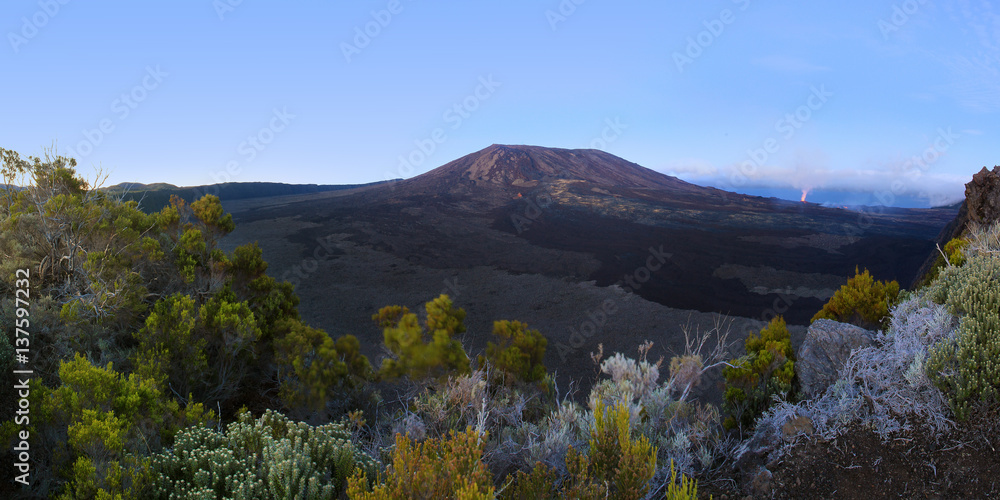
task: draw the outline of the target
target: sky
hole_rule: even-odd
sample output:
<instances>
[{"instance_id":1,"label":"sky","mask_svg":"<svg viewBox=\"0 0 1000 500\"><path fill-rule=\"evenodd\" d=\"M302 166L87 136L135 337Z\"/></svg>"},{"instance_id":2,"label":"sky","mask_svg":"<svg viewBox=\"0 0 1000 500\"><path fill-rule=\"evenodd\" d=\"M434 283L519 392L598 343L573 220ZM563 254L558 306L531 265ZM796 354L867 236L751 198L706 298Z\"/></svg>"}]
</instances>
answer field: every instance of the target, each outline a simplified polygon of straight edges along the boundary
<instances>
[{"instance_id":1,"label":"sky","mask_svg":"<svg viewBox=\"0 0 1000 500\"><path fill-rule=\"evenodd\" d=\"M412 177L495 143L600 149L655 170L699 184L750 194L777 193L785 198L847 196L893 206L930 206L960 200L973 173L1000 162L996 146L1000 123L1000 6L986 1L866 1L766 2L751 0L610 2L606 0L269 2L246 0L147 2L36 0L4 3L0 10L3 109L0 146L28 155L41 155L49 148L79 161L78 171L90 180L102 171L105 185L133 182L185 185L261 181L306 184L351 184Z\"/></svg>"}]
</instances>

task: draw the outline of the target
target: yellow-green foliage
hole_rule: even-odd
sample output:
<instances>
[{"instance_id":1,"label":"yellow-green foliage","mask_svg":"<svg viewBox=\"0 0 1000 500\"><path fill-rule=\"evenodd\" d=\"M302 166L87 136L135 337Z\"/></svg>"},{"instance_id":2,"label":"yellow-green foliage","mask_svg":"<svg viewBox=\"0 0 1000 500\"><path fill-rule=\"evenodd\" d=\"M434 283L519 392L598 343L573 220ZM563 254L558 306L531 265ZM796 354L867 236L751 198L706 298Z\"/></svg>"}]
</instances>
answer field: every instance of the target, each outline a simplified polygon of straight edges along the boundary
<instances>
[{"instance_id":1,"label":"yellow-green foliage","mask_svg":"<svg viewBox=\"0 0 1000 500\"><path fill-rule=\"evenodd\" d=\"M671 476L667 491L665 496L665 500L697 500L697 481L682 474L679 482L677 479L673 461L671 459Z\"/></svg>"},{"instance_id":2,"label":"yellow-green foliage","mask_svg":"<svg viewBox=\"0 0 1000 500\"><path fill-rule=\"evenodd\" d=\"M503 373L505 381L509 383L518 382L537 382L545 379L546 371L543 361L548 340L537 330L529 330L524 322L502 320L494 322L493 335L499 339L498 343L489 342L486 349L486 360L496 369Z\"/></svg>"},{"instance_id":3,"label":"yellow-green foliage","mask_svg":"<svg viewBox=\"0 0 1000 500\"><path fill-rule=\"evenodd\" d=\"M316 411L324 407L332 391L353 388L357 382L370 378L371 369L367 358L360 354L360 344L354 336L349 335L341 337L335 342L324 331L307 326L297 320L284 320L277 325L279 338L275 342L275 360L277 364L281 398L289 408L305 407Z\"/></svg>"},{"instance_id":4,"label":"yellow-green foliage","mask_svg":"<svg viewBox=\"0 0 1000 500\"><path fill-rule=\"evenodd\" d=\"M422 444L413 443L407 435L397 434L391 465L384 479L371 487L368 478L360 472L349 479L348 496L352 499L372 500L409 498L414 499L493 499L495 494L490 472L482 461L482 446L484 439L468 427L464 433L451 432L448 439L428 439Z\"/></svg>"},{"instance_id":5,"label":"yellow-green foliage","mask_svg":"<svg viewBox=\"0 0 1000 500\"><path fill-rule=\"evenodd\" d=\"M1000 257L992 253L969 257L964 266L944 268L936 280L928 289L929 297L939 303L946 304L953 313L960 316L959 326L955 336L941 342L932 348L927 365L929 377L950 397L957 417L963 418L967 416L970 403L977 401L996 402L1000 393L1000 313Z\"/></svg>"},{"instance_id":6,"label":"yellow-green foliage","mask_svg":"<svg viewBox=\"0 0 1000 500\"><path fill-rule=\"evenodd\" d=\"M46 438L54 440L38 447L47 452L53 469L59 472L57 481L65 484L61 498L88 498L105 493L122 494L126 498L143 498L149 480L147 453L171 442L176 431L185 426L203 423L215 417L211 411L206 412L202 406L193 404L182 410L176 401L163 396L153 381L142 379L136 375L125 376L115 371L111 364L103 368L95 366L78 354L73 361L61 363L59 373L61 385L53 390L33 383L31 395L40 401L38 417L47 430Z\"/></svg>"},{"instance_id":7,"label":"yellow-green foliage","mask_svg":"<svg viewBox=\"0 0 1000 500\"><path fill-rule=\"evenodd\" d=\"M871 329L880 328L884 329L888 327L889 315L890 308L896 304L900 289L897 281L886 282L882 281L875 281L866 268L863 273L859 273L856 267L856 275L840 288L821 310L815 314L812 320L825 319L854 324L863 328Z\"/></svg>"},{"instance_id":8,"label":"yellow-green foliage","mask_svg":"<svg viewBox=\"0 0 1000 500\"><path fill-rule=\"evenodd\" d=\"M388 378L407 376L413 380L467 373L471 372L468 357L461 344L454 336L465 331L464 323L465 311L461 309L454 309L452 302L447 295L443 295L425 304L426 315L424 328L420 325L417 315L400 306L383 307L372 319L384 329L384 343L392 357L383 360L380 374Z\"/></svg>"},{"instance_id":9,"label":"yellow-green foliage","mask_svg":"<svg viewBox=\"0 0 1000 500\"><path fill-rule=\"evenodd\" d=\"M791 346L790 335L783 317L777 316L757 335L751 333L745 341L745 355L732 361L723 371L727 386L724 395L724 405L730 414L724 423L726 428L731 429L740 426L747 428L752 427L753 423L771 404L773 395L778 395L783 398L788 398L794 376L794 352Z\"/></svg>"},{"instance_id":10,"label":"yellow-green foliage","mask_svg":"<svg viewBox=\"0 0 1000 500\"><path fill-rule=\"evenodd\" d=\"M540 462L536 462L534 467L530 473L519 471L512 477L508 475L507 486L501 493L501 498L505 500L536 499L542 500L559 499L559 492L556 486L557 474L554 469Z\"/></svg>"},{"instance_id":11,"label":"yellow-green foliage","mask_svg":"<svg viewBox=\"0 0 1000 500\"><path fill-rule=\"evenodd\" d=\"M611 485L611 498L622 499L639 499L647 494L649 483L655 473L657 452L644 435L633 441L629 409L621 403L606 409L603 402L597 402L594 411L594 425L590 432L589 449L590 476L599 481L605 481Z\"/></svg>"},{"instance_id":12,"label":"yellow-green foliage","mask_svg":"<svg viewBox=\"0 0 1000 500\"><path fill-rule=\"evenodd\" d=\"M152 498L162 499L189 498L263 499L267 498L296 499L332 499L340 497L346 485L346 479L356 472L371 474L376 470L375 462L351 443L349 431L337 423L313 427L301 422L295 422L269 410L256 421L249 413L242 413L238 421L229 425L224 434L202 427L192 427L179 433L172 450L152 458Z\"/></svg>"},{"instance_id":13,"label":"yellow-green foliage","mask_svg":"<svg viewBox=\"0 0 1000 500\"><path fill-rule=\"evenodd\" d=\"M181 394L194 393L200 402L209 399L226 399L239 391L241 382L248 368L257 357L257 341L262 335L250 307L244 302L235 303L216 297L197 308L193 297L182 294L175 294L156 303L146 321L145 327L135 334L139 344L136 356L137 371L145 378L157 381L162 388L170 387Z\"/></svg>"},{"instance_id":14,"label":"yellow-green foliage","mask_svg":"<svg viewBox=\"0 0 1000 500\"><path fill-rule=\"evenodd\" d=\"M966 259L965 254L970 242L967 238L953 238L944 246L943 251L947 258L947 264L944 256L938 254L934 263L931 268L923 277L915 289L919 289L928 285L934 281L940 273L941 269L949 265L955 266L959 266L963 265Z\"/></svg>"}]
</instances>

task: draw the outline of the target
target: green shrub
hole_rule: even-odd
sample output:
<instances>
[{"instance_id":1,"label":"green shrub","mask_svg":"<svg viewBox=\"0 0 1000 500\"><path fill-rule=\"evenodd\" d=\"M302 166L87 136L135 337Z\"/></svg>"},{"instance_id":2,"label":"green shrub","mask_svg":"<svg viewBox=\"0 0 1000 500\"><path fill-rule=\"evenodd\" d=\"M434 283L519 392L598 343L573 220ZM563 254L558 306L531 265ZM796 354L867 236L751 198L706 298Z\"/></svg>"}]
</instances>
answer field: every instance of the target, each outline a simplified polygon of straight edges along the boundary
<instances>
[{"instance_id":1,"label":"green shrub","mask_svg":"<svg viewBox=\"0 0 1000 500\"><path fill-rule=\"evenodd\" d=\"M145 380L134 374L126 376L115 371L111 364L103 368L95 366L78 354L73 361L61 363L59 373L61 384L54 390L33 382L31 393L38 402L38 421L46 428L46 433L31 434L44 436L33 456L49 463L57 484L64 485L61 498L91 498L102 493L123 495L127 498L143 498L149 482L147 453L171 442L178 429L194 424L202 424L214 418L214 414L193 403L182 410L177 402L163 395L153 381Z\"/></svg>"},{"instance_id":2,"label":"green shrub","mask_svg":"<svg viewBox=\"0 0 1000 500\"><path fill-rule=\"evenodd\" d=\"M697 500L697 481L682 474L679 481L676 475L673 461L671 461L671 474L670 479L665 497L665 500Z\"/></svg>"},{"instance_id":3,"label":"green shrub","mask_svg":"<svg viewBox=\"0 0 1000 500\"><path fill-rule=\"evenodd\" d=\"M949 396L956 416L961 419L966 417L971 403L977 401L996 402L1000 391L1000 311L1000 258L993 254L971 256L963 266L944 268L928 290L929 297L936 302L947 305L950 311L960 317L958 329L955 335L939 343L932 348L927 363L928 374L933 382Z\"/></svg>"},{"instance_id":4,"label":"green shrub","mask_svg":"<svg viewBox=\"0 0 1000 500\"><path fill-rule=\"evenodd\" d=\"M942 269L949 265L956 266L960 266L964 264L966 258L965 256L969 243L968 238L953 238L946 244L942 250L947 257L947 263L945 257L938 253L935 261L929 270L921 279L915 289L920 289L932 283L937 277Z\"/></svg>"},{"instance_id":5,"label":"green shrub","mask_svg":"<svg viewBox=\"0 0 1000 500\"><path fill-rule=\"evenodd\" d=\"M633 441L630 419L630 413L627 407L620 403L607 409L602 402L598 402L594 410L594 420L589 445L589 469L592 479L612 485L610 498L623 499L640 499L648 492L649 483L656 471L657 451L644 435Z\"/></svg>"},{"instance_id":6,"label":"green shrub","mask_svg":"<svg viewBox=\"0 0 1000 500\"><path fill-rule=\"evenodd\" d=\"M286 406L292 409L302 407L317 411L324 407L334 392L341 392L352 389L371 377L371 369L367 358L360 354L360 345L356 338L350 335L341 337L335 342L324 331L307 326L297 320L282 320L277 326L279 338L275 342L275 358L280 386L279 393Z\"/></svg>"},{"instance_id":7,"label":"green shrub","mask_svg":"<svg viewBox=\"0 0 1000 500\"><path fill-rule=\"evenodd\" d=\"M868 329L881 329L885 330L888 326L890 308L896 304L900 290L898 282L875 281L866 268L863 273L859 273L856 267L856 275L838 290L816 315L811 320L826 319L853 324Z\"/></svg>"},{"instance_id":8,"label":"green shrub","mask_svg":"<svg viewBox=\"0 0 1000 500\"><path fill-rule=\"evenodd\" d=\"M726 390L724 394L724 407L730 413L723 425L728 429L739 427L746 429L752 428L754 421L771 405L773 394L787 399L790 393L794 376L794 353L785 321L781 316L776 316L757 336L751 333L745 342L745 355L731 361L729 366L723 369L723 374L726 381Z\"/></svg>"},{"instance_id":9,"label":"green shrub","mask_svg":"<svg viewBox=\"0 0 1000 500\"><path fill-rule=\"evenodd\" d=\"M546 371L543 361L548 340L537 330L529 330L524 322L502 320L494 322L493 335L498 338L498 343L488 342L485 358L488 363L503 374L505 382L509 384L520 382L528 383L539 382L545 379Z\"/></svg>"},{"instance_id":10,"label":"green shrub","mask_svg":"<svg viewBox=\"0 0 1000 500\"><path fill-rule=\"evenodd\" d=\"M428 439L421 444L414 443L407 435L397 434L391 465L384 479L370 488L368 477L360 472L349 478L348 495L351 499L370 500L407 498L424 499L490 499L495 497L491 474L481 459L483 438L468 427L464 433L451 432L449 439Z\"/></svg>"},{"instance_id":11,"label":"green shrub","mask_svg":"<svg viewBox=\"0 0 1000 500\"><path fill-rule=\"evenodd\" d=\"M383 307L373 318L376 324L384 328L384 344L392 356L383 360L380 375L391 379L406 375L412 380L445 377L451 375L466 374L471 371L468 357L460 341L452 337L465 331L464 321L465 311L461 309L454 309L452 302L447 295L443 295L425 304L426 313L425 324L422 328L416 314L401 306Z\"/></svg>"},{"instance_id":12,"label":"green shrub","mask_svg":"<svg viewBox=\"0 0 1000 500\"><path fill-rule=\"evenodd\" d=\"M294 422L275 412L269 411L256 420L248 413L241 414L239 420L229 425L224 434L202 427L188 428L179 433L172 450L152 458L153 499L190 498L260 499L265 498L302 499L336 499L344 492L347 478L359 470L371 475L376 469L375 462L350 442L350 432L341 424L329 424L315 427L299 422Z\"/></svg>"},{"instance_id":13,"label":"green shrub","mask_svg":"<svg viewBox=\"0 0 1000 500\"><path fill-rule=\"evenodd\" d=\"M143 328L134 335L139 344L136 354L137 372L145 378L157 381L162 389L169 387L180 394L193 393L198 401L218 400L226 401L242 389L241 383L258 355L257 342L262 334L256 322L254 314L245 302L232 303L214 296L198 308L193 297L183 294L175 294L156 303Z\"/></svg>"},{"instance_id":14,"label":"green shrub","mask_svg":"<svg viewBox=\"0 0 1000 500\"><path fill-rule=\"evenodd\" d=\"M501 492L501 498L505 500L538 499L543 500L551 500L560 498L556 483L558 476L554 469L540 462L536 462L530 474L519 470L514 477L508 476L507 480L508 486Z\"/></svg>"}]
</instances>

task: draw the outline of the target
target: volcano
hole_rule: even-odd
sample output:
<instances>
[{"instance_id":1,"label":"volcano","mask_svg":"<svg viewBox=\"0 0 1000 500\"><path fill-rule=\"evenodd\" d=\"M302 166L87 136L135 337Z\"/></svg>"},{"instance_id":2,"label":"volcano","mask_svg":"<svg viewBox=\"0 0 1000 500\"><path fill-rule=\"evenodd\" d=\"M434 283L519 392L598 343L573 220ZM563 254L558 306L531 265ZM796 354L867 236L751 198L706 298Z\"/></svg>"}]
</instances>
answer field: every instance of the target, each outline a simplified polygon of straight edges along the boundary
<instances>
[{"instance_id":1,"label":"volcano","mask_svg":"<svg viewBox=\"0 0 1000 500\"><path fill-rule=\"evenodd\" d=\"M690 190L694 191L706 189L644 167L603 151L591 149L579 150L518 145L514 146L494 144L482 150L465 156L404 182L404 186L415 189L428 189L436 191L480 188L509 190L536 187L541 183L559 180L581 181L600 186L647 189Z\"/></svg>"}]
</instances>

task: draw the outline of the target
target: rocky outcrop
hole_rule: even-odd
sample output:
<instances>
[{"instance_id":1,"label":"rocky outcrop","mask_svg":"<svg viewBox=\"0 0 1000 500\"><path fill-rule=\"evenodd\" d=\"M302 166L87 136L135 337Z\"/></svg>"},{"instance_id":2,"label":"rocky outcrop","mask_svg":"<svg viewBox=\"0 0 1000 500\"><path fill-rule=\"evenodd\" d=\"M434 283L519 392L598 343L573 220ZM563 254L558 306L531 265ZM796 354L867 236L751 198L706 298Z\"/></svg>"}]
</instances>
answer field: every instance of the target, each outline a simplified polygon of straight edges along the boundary
<instances>
[{"instance_id":1,"label":"rocky outcrop","mask_svg":"<svg viewBox=\"0 0 1000 500\"><path fill-rule=\"evenodd\" d=\"M943 228L935 240L938 246L943 248L947 242L962 235L968 223L972 222L987 224L1000 220L1000 166L995 166L991 172L984 166L966 186L965 195L967 199L961 204L959 212L954 220ZM939 257L939 252L935 249L925 261L909 289L917 288Z\"/></svg>"},{"instance_id":2,"label":"rocky outcrop","mask_svg":"<svg viewBox=\"0 0 1000 500\"><path fill-rule=\"evenodd\" d=\"M820 395L837 380L840 371L853 350L874 344L874 333L854 325L819 318L809 326L805 340L796 355L795 370L799 380L803 397L809 399Z\"/></svg>"},{"instance_id":3,"label":"rocky outcrop","mask_svg":"<svg viewBox=\"0 0 1000 500\"><path fill-rule=\"evenodd\" d=\"M972 181L966 184L966 202L969 222L984 224L992 224L1000 219L1000 166L995 166L991 172L984 167L980 172L974 175Z\"/></svg>"}]
</instances>

